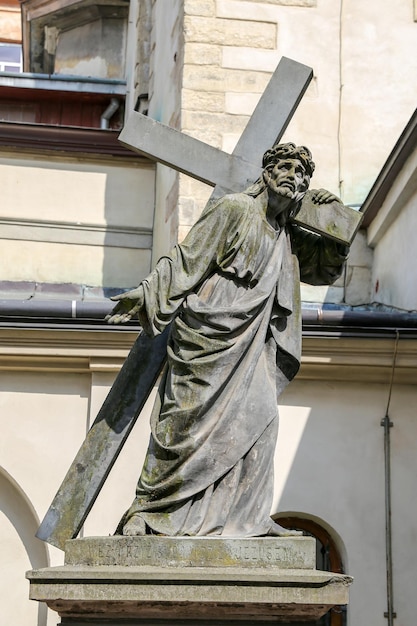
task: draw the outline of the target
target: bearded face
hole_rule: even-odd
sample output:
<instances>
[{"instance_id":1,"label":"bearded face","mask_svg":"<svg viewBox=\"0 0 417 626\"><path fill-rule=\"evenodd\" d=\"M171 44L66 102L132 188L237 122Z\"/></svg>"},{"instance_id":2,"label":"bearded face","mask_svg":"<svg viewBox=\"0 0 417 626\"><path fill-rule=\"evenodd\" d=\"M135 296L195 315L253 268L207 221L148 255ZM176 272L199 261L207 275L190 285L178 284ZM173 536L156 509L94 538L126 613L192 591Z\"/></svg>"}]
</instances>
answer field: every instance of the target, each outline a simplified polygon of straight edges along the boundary
<instances>
[{"instance_id":1,"label":"bearded face","mask_svg":"<svg viewBox=\"0 0 417 626\"><path fill-rule=\"evenodd\" d=\"M303 197L308 189L310 181L310 177L302 160L291 157L286 158L281 158L274 163L270 163L265 169L263 173L263 178L269 189L274 193L295 203L299 202Z\"/></svg>"}]
</instances>

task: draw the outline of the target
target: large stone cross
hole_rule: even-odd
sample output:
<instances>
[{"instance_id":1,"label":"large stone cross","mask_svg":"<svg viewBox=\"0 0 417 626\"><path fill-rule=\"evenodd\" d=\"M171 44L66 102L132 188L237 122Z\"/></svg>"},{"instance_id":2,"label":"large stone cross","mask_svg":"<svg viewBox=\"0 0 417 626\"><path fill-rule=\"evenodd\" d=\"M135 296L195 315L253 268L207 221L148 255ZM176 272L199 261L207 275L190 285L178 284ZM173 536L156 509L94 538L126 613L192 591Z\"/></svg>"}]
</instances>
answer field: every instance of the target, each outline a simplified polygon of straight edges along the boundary
<instances>
[{"instance_id":1,"label":"large stone cross","mask_svg":"<svg viewBox=\"0 0 417 626\"><path fill-rule=\"evenodd\" d=\"M283 134L312 78L313 72L311 68L284 57L279 63L234 150L231 155L138 113L132 113L118 139L127 147L153 160L169 166L196 179L216 187L214 193L216 197L229 193L241 191L258 178L262 170L261 165L264 152L281 139Z\"/></svg>"},{"instance_id":2,"label":"large stone cross","mask_svg":"<svg viewBox=\"0 0 417 626\"><path fill-rule=\"evenodd\" d=\"M294 61L283 58L279 64L246 127L232 155L223 152L137 113L131 115L120 137L124 144L156 161L163 163L212 185L216 185L214 195L219 196L228 192L242 191L248 184L254 182L260 174L263 153L281 138L312 77L312 69ZM149 395L162 368L166 353L167 331L152 341L143 334L138 337L88 434L49 509L37 533L38 537L62 549L66 540L77 536L96 498ZM316 229L326 231L320 224ZM316 225L306 225L314 230ZM331 214L330 222L336 222Z\"/></svg>"}]
</instances>

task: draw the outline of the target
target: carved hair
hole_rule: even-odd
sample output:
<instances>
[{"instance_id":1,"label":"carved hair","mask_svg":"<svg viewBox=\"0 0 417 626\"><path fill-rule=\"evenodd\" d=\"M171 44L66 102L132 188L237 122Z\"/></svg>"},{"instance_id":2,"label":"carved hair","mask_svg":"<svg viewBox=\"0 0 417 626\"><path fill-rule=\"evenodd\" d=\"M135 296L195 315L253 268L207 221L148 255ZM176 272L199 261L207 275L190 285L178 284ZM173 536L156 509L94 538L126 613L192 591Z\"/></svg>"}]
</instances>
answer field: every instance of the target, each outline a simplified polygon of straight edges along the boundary
<instances>
[{"instance_id":1,"label":"carved hair","mask_svg":"<svg viewBox=\"0 0 417 626\"><path fill-rule=\"evenodd\" d=\"M310 150L304 146L297 146L293 143L284 143L282 144L276 144L264 153L262 165L265 171L270 171L281 159L292 158L296 158L300 160L305 167L307 175L311 178L313 174L315 167ZM262 174L259 178L243 192L253 197L260 195L267 187Z\"/></svg>"},{"instance_id":2,"label":"carved hair","mask_svg":"<svg viewBox=\"0 0 417 626\"><path fill-rule=\"evenodd\" d=\"M297 146L293 143L285 143L283 144L276 144L264 153L262 165L264 169L269 169L274 166L279 160L289 158L296 158L301 161L305 168L308 175L312 177L315 167L310 150L304 146Z\"/></svg>"}]
</instances>

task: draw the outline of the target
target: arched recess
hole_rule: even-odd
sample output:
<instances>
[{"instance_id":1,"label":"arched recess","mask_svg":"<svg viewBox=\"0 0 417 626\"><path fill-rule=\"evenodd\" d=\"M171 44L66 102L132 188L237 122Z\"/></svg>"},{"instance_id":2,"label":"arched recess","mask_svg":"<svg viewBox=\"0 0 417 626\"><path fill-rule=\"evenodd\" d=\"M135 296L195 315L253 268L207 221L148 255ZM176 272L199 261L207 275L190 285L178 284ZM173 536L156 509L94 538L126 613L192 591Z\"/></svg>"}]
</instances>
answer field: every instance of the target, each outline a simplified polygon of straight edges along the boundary
<instances>
[{"instance_id":1,"label":"arched recess","mask_svg":"<svg viewBox=\"0 0 417 626\"><path fill-rule=\"evenodd\" d=\"M49 558L46 546L34 536L39 524L39 520L27 496L14 479L0 466L0 515L2 566L2 575L0 579L0 589L2 612L2 617L6 619L5 623L33 624L39 626L46 624L46 605L36 603L29 600L29 588L25 576L25 571L30 568L35 569L49 566Z\"/></svg>"},{"instance_id":2,"label":"arched recess","mask_svg":"<svg viewBox=\"0 0 417 626\"><path fill-rule=\"evenodd\" d=\"M317 569L339 573L345 573L345 568L342 556L342 547L340 547L340 539L336 541L336 533L332 533L327 524L317 518L313 519L305 517L301 514L292 513L290 514L281 514L273 516L273 519L285 528L300 530L306 535L313 536L316 540L316 551L317 549L316 563ZM346 626L347 622L347 607L333 607L322 619L317 622L317 626Z\"/></svg>"}]
</instances>

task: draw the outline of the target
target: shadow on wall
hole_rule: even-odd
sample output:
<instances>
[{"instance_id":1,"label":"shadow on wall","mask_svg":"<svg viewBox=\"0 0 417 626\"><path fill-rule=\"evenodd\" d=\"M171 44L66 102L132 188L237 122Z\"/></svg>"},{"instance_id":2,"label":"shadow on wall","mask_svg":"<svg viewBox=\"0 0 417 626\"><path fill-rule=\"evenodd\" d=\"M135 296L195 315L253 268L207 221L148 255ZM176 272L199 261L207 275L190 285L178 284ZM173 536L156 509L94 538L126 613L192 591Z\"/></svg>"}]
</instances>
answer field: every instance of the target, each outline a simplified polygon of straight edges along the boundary
<instances>
[{"instance_id":1,"label":"shadow on wall","mask_svg":"<svg viewBox=\"0 0 417 626\"><path fill-rule=\"evenodd\" d=\"M37 604L29 600L28 591L28 585L25 579L25 571L30 568L34 569L46 567L50 564L46 545L34 537L39 524L37 516L27 496L15 481L4 469L0 467L0 552L2 556L2 567L4 574L1 581L1 595L5 594L1 602L3 623L46 625L47 613L46 605Z\"/></svg>"},{"instance_id":2,"label":"shadow on wall","mask_svg":"<svg viewBox=\"0 0 417 626\"><path fill-rule=\"evenodd\" d=\"M346 573L354 577L349 613L353 624L362 609L365 613L364 623L372 621L376 606L385 604L385 550L383 433L380 424L386 401L386 385L354 382L296 380L287 389L280 400L280 429L276 451L274 513L294 517L294 511L303 511L310 520L326 520L322 524L336 541ZM366 602L366 594L373 596L372 601ZM373 581L371 590L369 583Z\"/></svg>"},{"instance_id":3,"label":"shadow on wall","mask_svg":"<svg viewBox=\"0 0 417 626\"><path fill-rule=\"evenodd\" d=\"M135 287L150 272L153 237L155 170L153 165L131 166L119 166L115 163L114 167L107 167L104 196L104 218L106 226L103 244L102 273L102 285L110 291L105 296L113 295L112 288L118 293L120 288Z\"/></svg>"},{"instance_id":4,"label":"shadow on wall","mask_svg":"<svg viewBox=\"0 0 417 626\"><path fill-rule=\"evenodd\" d=\"M371 509L379 519L384 520L384 495L381 474L383 470L383 449L380 424L386 398L384 385L372 384L296 380L287 389L280 399L280 428L276 453L274 511L306 511L311 518L323 519L343 537L348 553L342 556L348 573L354 575L349 569L349 540L359 541L369 523L368 513ZM384 548L384 522L378 531ZM377 529L373 528L373 537Z\"/></svg>"}]
</instances>

